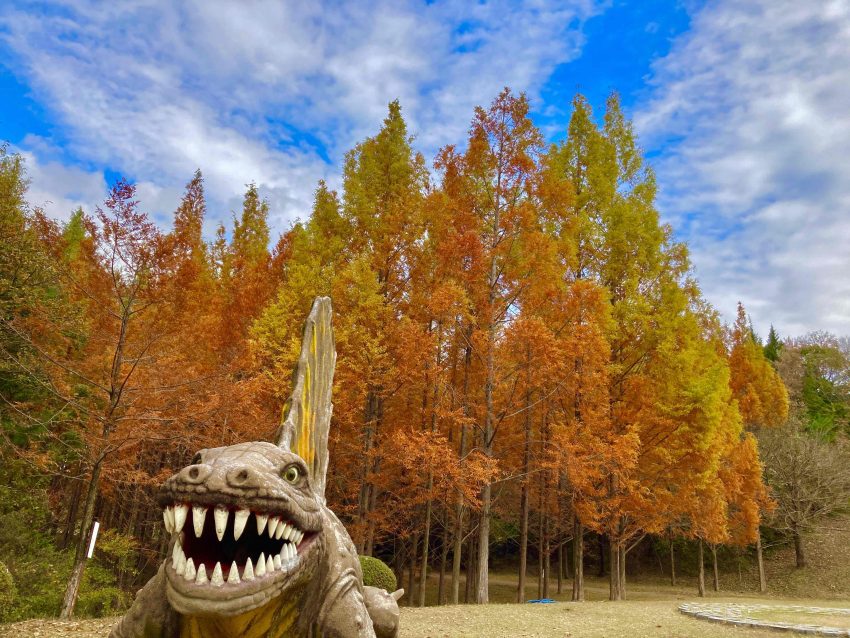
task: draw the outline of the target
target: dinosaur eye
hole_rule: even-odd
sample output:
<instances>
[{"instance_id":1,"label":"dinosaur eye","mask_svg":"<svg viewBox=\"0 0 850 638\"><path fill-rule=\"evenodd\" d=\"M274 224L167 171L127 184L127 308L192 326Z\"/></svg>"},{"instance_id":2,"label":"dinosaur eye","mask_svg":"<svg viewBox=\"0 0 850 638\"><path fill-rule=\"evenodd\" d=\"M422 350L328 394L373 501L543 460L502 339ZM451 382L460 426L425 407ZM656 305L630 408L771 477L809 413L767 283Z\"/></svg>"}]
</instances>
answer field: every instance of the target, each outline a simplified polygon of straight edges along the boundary
<instances>
[{"instance_id":1,"label":"dinosaur eye","mask_svg":"<svg viewBox=\"0 0 850 638\"><path fill-rule=\"evenodd\" d=\"M191 465L196 465L202 463L202 456L200 452L199 452L194 455L194 456L191 461Z\"/></svg>"},{"instance_id":2,"label":"dinosaur eye","mask_svg":"<svg viewBox=\"0 0 850 638\"><path fill-rule=\"evenodd\" d=\"M297 483L301 476L301 472L299 468L295 465L291 465L284 470L283 476L284 480L292 484Z\"/></svg>"}]
</instances>

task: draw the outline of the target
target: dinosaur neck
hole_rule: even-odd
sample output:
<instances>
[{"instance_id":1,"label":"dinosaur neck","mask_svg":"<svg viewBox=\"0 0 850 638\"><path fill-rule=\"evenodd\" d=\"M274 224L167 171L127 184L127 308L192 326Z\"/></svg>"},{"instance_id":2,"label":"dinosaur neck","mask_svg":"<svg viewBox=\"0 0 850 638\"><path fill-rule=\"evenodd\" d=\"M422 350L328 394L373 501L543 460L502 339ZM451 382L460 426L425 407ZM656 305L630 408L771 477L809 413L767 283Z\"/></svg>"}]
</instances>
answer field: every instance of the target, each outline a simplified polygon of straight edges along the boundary
<instances>
[{"instance_id":1,"label":"dinosaur neck","mask_svg":"<svg viewBox=\"0 0 850 638\"><path fill-rule=\"evenodd\" d=\"M300 635L297 625L301 604L301 596L286 595L273 600L266 605L242 614L230 617L181 616L179 638L294 638Z\"/></svg>"}]
</instances>

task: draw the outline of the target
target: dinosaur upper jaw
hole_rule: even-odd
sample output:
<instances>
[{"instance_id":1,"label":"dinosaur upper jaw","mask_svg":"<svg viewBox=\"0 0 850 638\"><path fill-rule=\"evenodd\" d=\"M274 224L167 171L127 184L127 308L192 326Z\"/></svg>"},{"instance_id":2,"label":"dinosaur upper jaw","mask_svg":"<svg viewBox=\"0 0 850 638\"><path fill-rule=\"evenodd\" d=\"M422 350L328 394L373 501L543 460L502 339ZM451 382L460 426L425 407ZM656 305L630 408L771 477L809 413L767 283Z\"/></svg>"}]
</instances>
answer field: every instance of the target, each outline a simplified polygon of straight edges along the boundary
<instances>
[{"instance_id":1,"label":"dinosaur upper jaw","mask_svg":"<svg viewBox=\"0 0 850 638\"><path fill-rule=\"evenodd\" d=\"M321 530L304 530L292 514L266 509L260 511L209 504L209 494L203 503L174 503L164 508L165 525L173 540L171 558L166 561L166 577L168 598L175 610L186 615L213 615L230 616L256 609L312 575L322 543Z\"/></svg>"}]
</instances>

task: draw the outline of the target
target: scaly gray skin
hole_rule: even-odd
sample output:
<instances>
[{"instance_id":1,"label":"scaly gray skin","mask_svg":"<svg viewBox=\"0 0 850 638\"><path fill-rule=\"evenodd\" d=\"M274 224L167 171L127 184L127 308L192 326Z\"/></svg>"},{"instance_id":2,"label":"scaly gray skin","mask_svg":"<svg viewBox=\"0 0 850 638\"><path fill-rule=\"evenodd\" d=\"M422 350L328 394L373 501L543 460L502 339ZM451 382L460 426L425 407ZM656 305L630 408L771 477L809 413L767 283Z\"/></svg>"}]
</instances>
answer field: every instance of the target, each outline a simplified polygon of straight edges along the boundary
<instances>
[{"instance_id":1,"label":"scaly gray skin","mask_svg":"<svg viewBox=\"0 0 850 638\"><path fill-rule=\"evenodd\" d=\"M364 587L357 552L344 526L324 502L327 461L327 435L332 408L330 393L335 357L328 299L318 298L314 304L305 331L292 397L278 444L254 442L204 450L162 486L159 497L167 532L171 535L170 555L156 574L139 593L132 607L110 633L110 638L191 638L209 633L219 637L282 638L286 636L321 636L327 638L396 638L398 627L398 600L404 590L390 594L380 589ZM311 459L310 464L289 448Z\"/></svg>"}]
</instances>

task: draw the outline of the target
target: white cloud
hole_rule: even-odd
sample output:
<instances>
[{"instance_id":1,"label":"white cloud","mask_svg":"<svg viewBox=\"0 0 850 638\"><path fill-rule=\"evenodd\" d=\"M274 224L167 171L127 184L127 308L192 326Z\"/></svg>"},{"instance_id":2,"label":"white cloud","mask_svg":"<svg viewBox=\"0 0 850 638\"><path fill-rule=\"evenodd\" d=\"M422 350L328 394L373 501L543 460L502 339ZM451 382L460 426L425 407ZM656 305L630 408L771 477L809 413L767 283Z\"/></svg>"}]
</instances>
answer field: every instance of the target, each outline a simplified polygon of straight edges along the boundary
<instances>
[{"instance_id":1,"label":"white cloud","mask_svg":"<svg viewBox=\"0 0 850 638\"><path fill-rule=\"evenodd\" d=\"M67 221L73 211L81 207L89 213L93 212L94 206L103 201L107 191L107 186L102 174L63 164L56 161L41 161L38 156L50 147L43 140L30 136L25 139L25 149L19 148L11 149L22 154L26 162L27 176L30 182L27 197L28 202L33 206L40 208L53 217L61 221Z\"/></svg>"},{"instance_id":2,"label":"white cloud","mask_svg":"<svg viewBox=\"0 0 850 638\"><path fill-rule=\"evenodd\" d=\"M115 169L151 184L151 192L177 192L198 166L204 172L213 215L226 219L249 181L255 181L272 203L273 224L279 229L296 216L306 216L317 178L334 177L343 152L359 139L377 130L389 101L399 98L420 147L429 154L444 143L461 141L476 104L487 104L505 84L535 94L557 65L577 56L581 45L580 22L599 10L594 0L468 3L438 2L303 3L272 0L238 3L221 0L194 0L184 3L153 0L104 4L81 0L67 0L44 11L41 4L24 2L0 11L0 37L18 59L16 66L37 97L61 122L68 153L94 165Z\"/></svg>"},{"instance_id":3,"label":"white cloud","mask_svg":"<svg viewBox=\"0 0 850 638\"><path fill-rule=\"evenodd\" d=\"M763 335L771 322L787 336L819 328L850 334L850 188L850 162L846 159L850 140L850 1L800 2L793 0L724 0L708 4L693 17L692 30L678 39L669 55L655 63L651 98L639 109L635 123L645 142L663 151L658 162L662 212L690 244L697 273L707 297L729 318L734 317L735 303L743 300Z\"/></svg>"}]
</instances>

